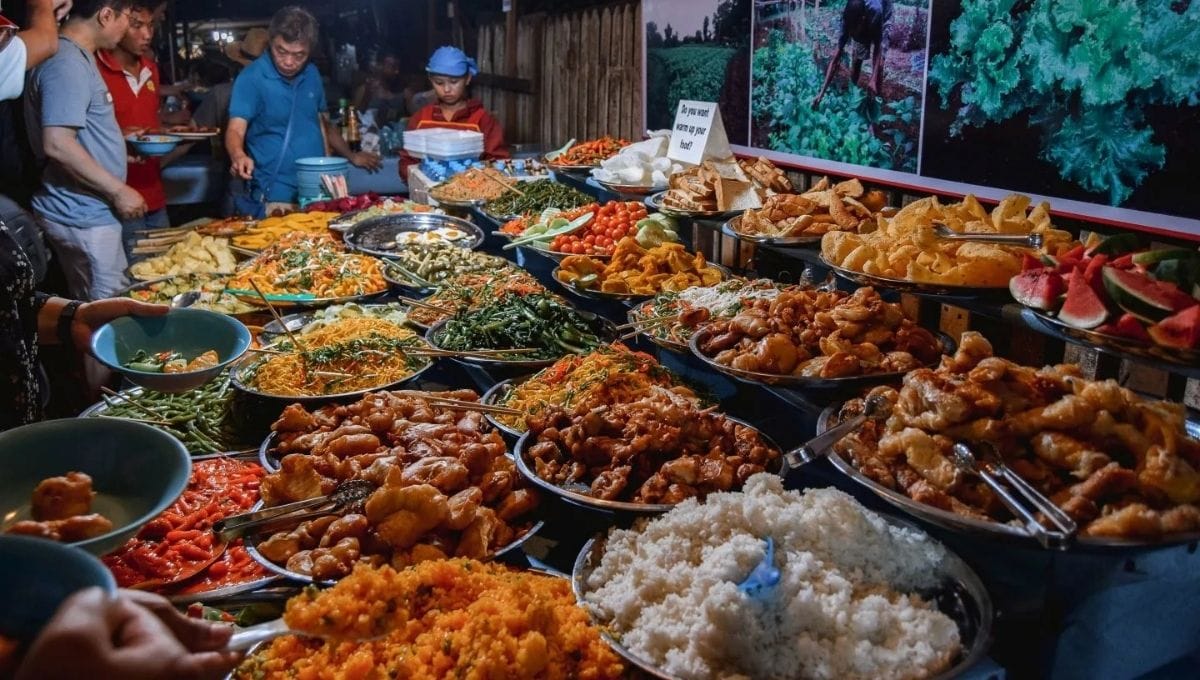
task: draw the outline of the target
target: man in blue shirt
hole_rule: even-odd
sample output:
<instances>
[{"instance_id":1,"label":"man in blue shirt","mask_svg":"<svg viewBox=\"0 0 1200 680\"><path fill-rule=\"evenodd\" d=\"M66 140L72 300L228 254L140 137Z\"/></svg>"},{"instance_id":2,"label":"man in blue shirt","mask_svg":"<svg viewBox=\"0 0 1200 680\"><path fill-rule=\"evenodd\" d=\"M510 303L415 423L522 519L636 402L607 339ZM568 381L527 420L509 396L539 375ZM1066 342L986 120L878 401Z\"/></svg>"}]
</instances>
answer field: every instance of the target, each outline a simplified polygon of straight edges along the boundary
<instances>
[{"instance_id":1,"label":"man in blue shirt","mask_svg":"<svg viewBox=\"0 0 1200 680\"><path fill-rule=\"evenodd\" d=\"M303 8L292 6L277 11L270 24L268 50L241 73L235 82L230 103L230 118L225 140L233 175L249 182L251 199L258 204L293 204L297 197L296 159L324 155L326 137L335 153L348 159L353 165L375 171L382 161L376 154L352 151L336 127L327 124L321 116L327 107L319 72L309 61L311 51L317 44L318 27L315 18Z\"/></svg>"}]
</instances>

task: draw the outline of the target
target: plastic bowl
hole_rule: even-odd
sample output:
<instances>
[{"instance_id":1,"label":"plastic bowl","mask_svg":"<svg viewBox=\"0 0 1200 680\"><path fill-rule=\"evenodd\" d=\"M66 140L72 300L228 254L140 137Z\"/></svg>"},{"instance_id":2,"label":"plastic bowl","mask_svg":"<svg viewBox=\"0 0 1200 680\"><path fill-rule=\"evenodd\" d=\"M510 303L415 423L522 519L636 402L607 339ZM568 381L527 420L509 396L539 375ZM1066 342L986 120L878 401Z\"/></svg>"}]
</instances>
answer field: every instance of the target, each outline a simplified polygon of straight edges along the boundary
<instances>
[{"instance_id":1,"label":"plastic bowl","mask_svg":"<svg viewBox=\"0 0 1200 680\"><path fill-rule=\"evenodd\" d=\"M171 153L182 140L180 136L171 135L131 134L125 138L130 145L138 155L147 156L160 156Z\"/></svg>"},{"instance_id":2,"label":"plastic bowl","mask_svg":"<svg viewBox=\"0 0 1200 680\"><path fill-rule=\"evenodd\" d=\"M185 446L173 436L142 423L117 419L89 418L44 421L0 433L0 489L0 533L16 522L28 519L32 492L42 480L76 471L91 475L96 496L91 511L106 516L113 524L113 530L105 534L71 544L95 555L103 555L121 546L145 524L165 510L182 494L188 483L191 471L191 462Z\"/></svg>"},{"instance_id":3,"label":"plastic bowl","mask_svg":"<svg viewBox=\"0 0 1200 680\"><path fill-rule=\"evenodd\" d=\"M154 317L121 317L100 328L92 337L91 352L101 363L125 376L134 384L157 391L175 393L188 391L207 383L221 373L225 367L242 356L250 346L252 335L242 323L226 315L210 311L183 308L171 310L167 315ZM190 360L208 350L215 350L220 360L215 366L197 371L170 374L136 371L125 367L140 348L150 354L167 351L177 351Z\"/></svg>"},{"instance_id":4,"label":"plastic bowl","mask_svg":"<svg viewBox=\"0 0 1200 680\"><path fill-rule=\"evenodd\" d=\"M90 587L99 587L110 593L115 593L116 585L113 575L98 559L80 549L41 539L21 536L0 536L0 600L6 604L0 610L0 634L24 641L33 638L49 620L64 601L75 592Z\"/></svg>"}]
</instances>

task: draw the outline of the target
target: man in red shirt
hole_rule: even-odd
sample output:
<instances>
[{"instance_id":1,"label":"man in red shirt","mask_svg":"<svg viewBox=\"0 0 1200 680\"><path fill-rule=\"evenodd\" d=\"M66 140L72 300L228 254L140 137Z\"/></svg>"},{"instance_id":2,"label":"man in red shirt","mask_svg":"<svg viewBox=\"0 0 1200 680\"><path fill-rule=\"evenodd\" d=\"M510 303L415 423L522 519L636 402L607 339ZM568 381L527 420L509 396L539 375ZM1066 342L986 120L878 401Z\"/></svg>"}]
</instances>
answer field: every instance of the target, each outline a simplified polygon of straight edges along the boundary
<instances>
[{"instance_id":1,"label":"man in red shirt","mask_svg":"<svg viewBox=\"0 0 1200 680\"><path fill-rule=\"evenodd\" d=\"M158 68L153 60L151 47L155 32L155 13L162 1L148 0L143 2L135 2L130 17L129 29L115 49L97 51L97 62L100 72L112 95L117 123L125 134L160 128L160 81ZM140 235L139 231L169 227L165 193L161 177L161 167L178 156L174 155L161 158L153 157L130 158L127 183L141 194L147 205L146 214L141 218L122 220L124 245L128 261L132 264L135 260L132 250Z\"/></svg>"}]
</instances>

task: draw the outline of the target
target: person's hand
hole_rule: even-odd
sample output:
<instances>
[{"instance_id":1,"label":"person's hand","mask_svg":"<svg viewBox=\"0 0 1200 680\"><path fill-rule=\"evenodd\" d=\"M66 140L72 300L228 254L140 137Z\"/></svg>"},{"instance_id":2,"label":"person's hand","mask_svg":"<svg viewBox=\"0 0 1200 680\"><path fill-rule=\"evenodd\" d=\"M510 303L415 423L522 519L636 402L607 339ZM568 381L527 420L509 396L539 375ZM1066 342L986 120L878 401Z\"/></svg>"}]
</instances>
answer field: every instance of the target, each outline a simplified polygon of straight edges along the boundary
<instances>
[{"instance_id":1,"label":"person's hand","mask_svg":"<svg viewBox=\"0 0 1200 680\"><path fill-rule=\"evenodd\" d=\"M122 219L136 219L144 216L147 211L147 205L143 197L138 191L127 185L123 185L113 197L113 204L118 216Z\"/></svg>"},{"instance_id":2,"label":"person's hand","mask_svg":"<svg viewBox=\"0 0 1200 680\"><path fill-rule=\"evenodd\" d=\"M376 172L382 167L382 159L379 155L372 153L359 151L352 154L349 159L354 166L365 169L371 172Z\"/></svg>"},{"instance_id":3,"label":"person's hand","mask_svg":"<svg viewBox=\"0 0 1200 680\"><path fill-rule=\"evenodd\" d=\"M241 655L221 650L228 641L231 629L199 621L181 621L179 614L167 615L161 603L147 601L148 595L122 591L113 599L98 588L89 588L74 595L66 601L36 639L17 671L16 680L67 677L118 677L126 680L191 679L220 678L235 666Z\"/></svg>"},{"instance_id":4,"label":"person's hand","mask_svg":"<svg viewBox=\"0 0 1200 680\"><path fill-rule=\"evenodd\" d=\"M55 0L54 5L54 15L57 22L62 22L70 12L73 6L73 0Z\"/></svg>"},{"instance_id":5,"label":"person's hand","mask_svg":"<svg viewBox=\"0 0 1200 680\"><path fill-rule=\"evenodd\" d=\"M71 329L72 338L77 348L87 348L95 331L105 324L118 318L126 316L161 316L170 312L170 306L146 303L127 298L110 298L84 303L76 310Z\"/></svg>"},{"instance_id":6,"label":"person's hand","mask_svg":"<svg viewBox=\"0 0 1200 680\"><path fill-rule=\"evenodd\" d=\"M245 154L243 154L232 159L231 166L231 173L235 176L247 181L252 179L255 166L254 160Z\"/></svg>"}]
</instances>

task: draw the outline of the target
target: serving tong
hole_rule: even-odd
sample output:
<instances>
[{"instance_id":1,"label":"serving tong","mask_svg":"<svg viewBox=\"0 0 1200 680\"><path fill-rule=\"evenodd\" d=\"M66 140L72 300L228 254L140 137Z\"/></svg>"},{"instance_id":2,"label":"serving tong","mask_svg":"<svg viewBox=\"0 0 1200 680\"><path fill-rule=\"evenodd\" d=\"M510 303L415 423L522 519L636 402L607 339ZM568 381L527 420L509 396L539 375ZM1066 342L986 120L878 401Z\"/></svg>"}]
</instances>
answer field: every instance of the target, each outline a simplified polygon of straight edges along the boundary
<instances>
[{"instance_id":1,"label":"serving tong","mask_svg":"<svg viewBox=\"0 0 1200 680\"><path fill-rule=\"evenodd\" d=\"M933 222L933 233L939 238L946 240L1000 244L1005 245L1024 246L1035 249L1041 248L1044 243L1044 238L1042 234L1035 233L1025 234L998 234L959 232L952 229L943 222Z\"/></svg>"},{"instance_id":2,"label":"serving tong","mask_svg":"<svg viewBox=\"0 0 1200 680\"><path fill-rule=\"evenodd\" d=\"M980 477L1011 512L1023 520L1026 531L1046 549L1064 550L1069 546L1078 530L1078 524L1049 499L1019 476L1000 460L993 449L981 465L974 452L967 444L959 442L953 446L952 460L957 467L964 472ZM1053 531L1046 528L1037 517L1038 511L1059 530ZM1022 501L1033 508L1026 507ZM1007 482L1007 488L1001 481Z\"/></svg>"},{"instance_id":3,"label":"serving tong","mask_svg":"<svg viewBox=\"0 0 1200 680\"><path fill-rule=\"evenodd\" d=\"M880 394L874 394L867 397L862 413L826 430L803 445L785 453L784 457L787 468L794 469L827 456L837 442L860 427L869 420L878 420L887 418L891 414L892 403Z\"/></svg>"},{"instance_id":4,"label":"serving tong","mask_svg":"<svg viewBox=\"0 0 1200 680\"><path fill-rule=\"evenodd\" d=\"M342 482L328 495L229 517L214 524L213 531L222 541L230 541L260 528L284 523L296 524L305 520L338 513L361 505L376 488L374 484L364 480L348 480Z\"/></svg>"}]
</instances>

